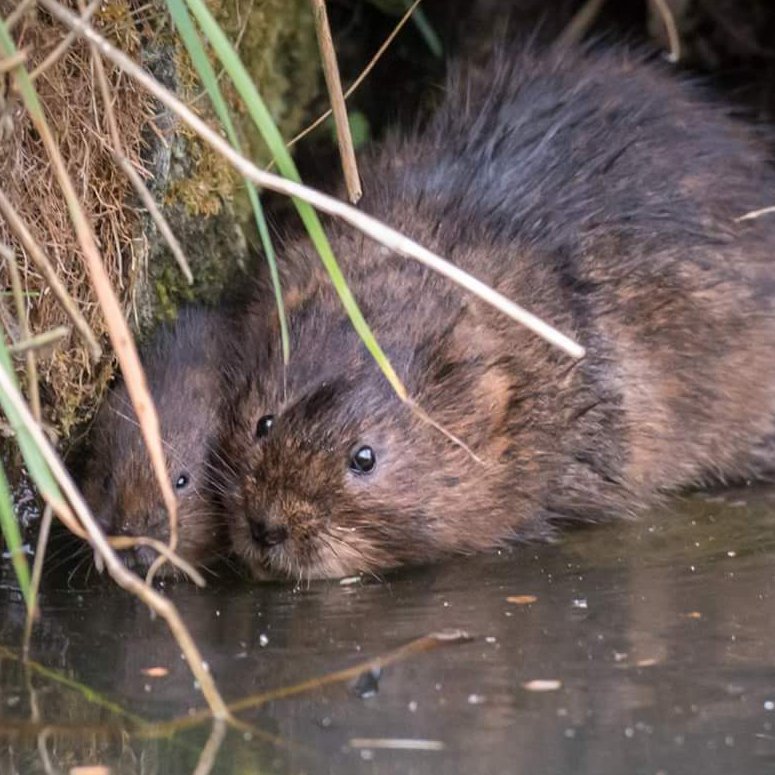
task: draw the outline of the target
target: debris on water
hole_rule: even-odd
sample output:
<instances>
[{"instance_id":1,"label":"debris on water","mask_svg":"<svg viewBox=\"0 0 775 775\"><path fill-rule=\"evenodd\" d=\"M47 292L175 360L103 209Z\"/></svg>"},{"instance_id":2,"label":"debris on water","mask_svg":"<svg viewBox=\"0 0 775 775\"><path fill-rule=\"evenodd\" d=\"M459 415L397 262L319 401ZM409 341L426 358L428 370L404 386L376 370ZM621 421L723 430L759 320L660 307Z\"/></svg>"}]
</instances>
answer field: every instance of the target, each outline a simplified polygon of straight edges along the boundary
<instances>
[{"instance_id":1,"label":"debris on water","mask_svg":"<svg viewBox=\"0 0 775 775\"><path fill-rule=\"evenodd\" d=\"M764 709L768 711L772 711L775 710L775 703L771 700L766 700L763 705Z\"/></svg>"},{"instance_id":2,"label":"debris on water","mask_svg":"<svg viewBox=\"0 0 775 775\"><path fill-rule=\"evenodd\" d=\"M442 741L425 739L401 738L353 738L348 741L348 745L352 748L357 749L380 749L397 750L420 751L440 751L445 750L446 746Z\"/></svg>"},{"instance_id":3,"label":"debris on water","mask_svg":"<svg viewBox=\"0 0 775 775\"><path fill-rule=\"evenodd\" d=\"M698 611L692 611L682 615L686 618L693 619L697 620L702 618L702 613Z\"/></svg>"},{"instance_id":4,"label":"debris on water","mask_svg":"<svg viewBox=\"0 0 775 775\"><path fill-rule=\"evenodd\" d=\"M523 683L522 686L525 690L533 692L548 692L555 691L561 688L562 682L556 679L536 679Z\"/></svg>"},{"instance_id":5,"label":"debris on water","mask_svg":"<svg viewBox=\"0 0 775 775\"><path fill-rule=\"evenodd\" d=\"M269 643L269 639L267 635L265 633L261 633L259 636L259 645L261 648L265 648L268 644Z\"/></svg>"},{"instance_id":6,"label":"debris on water","mask_svg":"<svg viewBox=\"0 0 775 775\"><path fill-rule=\"evenodd\" d=\"M485 638L485 642L489 644L493 644L497 643L497 638L494 636L486 636Z\"/></svg>"},{"instance_id":7,"label":"debris on water","mask_svg":"<svg viewBox=\"0 0 775 775\"><path fill-rule=\"evenodd\" d=\"M374 667L360 674L353 684L352 689L355 695L362 699L366 699L377 695L379 688L379 684L382 674L382 669L379 667Z\"/></svg>"},{"instance_id":8,"label":"debris on water","mask_svg":"<svg viewBox=\"0 0 775 775\"><path fill-rule=\"evenodd\" d=\"M408 709L411 713L415 713L417 711L418 705L417 701L411 700L408 704Z\"/></svg>"},{"instance_id":9,"label":"debris on water","mask_svg":"<svg viewBox=\"0 0 775 775\"><path fill-rule=\"evenodd\" d=\"M572 607L576 609L580 609L584 610L588 609L588 600L584 597L581 597L572 599Z\"/></svg>"},{"instance_id":10,"label":"debris on water","mask_svg":"<svg viewBox=\"0 0 775 775\"><path fill-rule=\"evenodd\" d=\"M509 603L517 605L529 605L537 601L537 596L529 594L525 594L523 595L515 595L507 597L506 600Z\"/></svg>"},{"instance_id":11,"label":"debris on water","mask_svg":"<svg viewBox=\"0 0 775 775\"><path fill-rule=\"evenodd\" d=\"M476 705L485 704L486 700L485 696L478 694L473 693L468 696L467 700L468 704Z\"/></svg>"},{"instance_id":12,"label":"debris on water","mask_svg":"<svg viewBox=\"0 0 775 775\"><path fill-rule=\"evenodd\" d=\"M146 676L155 678L164 677L168 675L169 671L167 668L159 666L155 667L145 668L141 670L141 673Z\"/></svg>"}]
</instances>

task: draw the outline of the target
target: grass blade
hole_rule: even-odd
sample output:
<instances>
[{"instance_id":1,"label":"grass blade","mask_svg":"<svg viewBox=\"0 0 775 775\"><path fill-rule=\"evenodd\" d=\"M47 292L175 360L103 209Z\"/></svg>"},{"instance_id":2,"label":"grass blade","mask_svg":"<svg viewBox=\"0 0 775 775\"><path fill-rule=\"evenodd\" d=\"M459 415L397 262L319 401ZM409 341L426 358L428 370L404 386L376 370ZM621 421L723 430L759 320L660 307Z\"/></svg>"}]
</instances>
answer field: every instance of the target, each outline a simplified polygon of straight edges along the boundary
<instances>
[{"instance_id":1,"label":"grass blade","mask_svg":"<svg viewBox=\"0 0 775 775\"><path fill-rule=\"evenodd\" d=\"M227 105L218 85L217 77L183 0L167 0L167 6L179 34L210 98L213 107L223 127L229 141L238 152L242 153L238 137ZM290 352L289 336L274 248L256 186L244 177L249 199L268 264L279 316L284 361L287 365Z\"/></svg>"},{"instance_id":2,"label":"grass blade","mask_svg":"<svg viewBox=\"0 0 775 775\"><path fill-rule=\"evenodd\" d=\"M203 0L186 0L187 4L233 82L282 175L298 183L300 179L297 169L267 108L236 52L207 7ZM311 206L294 197L293 202L319 254L354 328L400 398L405 401L408 395L401 381L364 318L350 290L317 215Z\"/></svg>"},{"instance_id":3,"label":"grass blade","mask_svg":"<svg viewBox=\"0 0 775 775\"><path fill-rule=\"evenodd\" d=\"M23 549L21 533L13 509L13 503L10 489L4 468L0 464L0 526L20 588L29 611L33 606L33 599L31 595L31 590L29 566Z\"/></svg>"}]
</instances>

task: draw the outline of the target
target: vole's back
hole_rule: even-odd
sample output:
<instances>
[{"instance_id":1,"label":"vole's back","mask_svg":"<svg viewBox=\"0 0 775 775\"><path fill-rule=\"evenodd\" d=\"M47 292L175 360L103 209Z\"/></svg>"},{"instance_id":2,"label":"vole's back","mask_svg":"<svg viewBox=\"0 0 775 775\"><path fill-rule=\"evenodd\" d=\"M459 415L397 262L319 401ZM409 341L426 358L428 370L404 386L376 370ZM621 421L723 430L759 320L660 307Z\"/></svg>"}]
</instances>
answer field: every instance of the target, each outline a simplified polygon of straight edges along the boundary
<instances>
[{"instance_id":1,"label":"vole's back","mask_svg":"<svg viewBox=\"0 0 775 775\"><path fill-rule=\"evenodd\" d=\"M441 253L580 339L589 352L582 370L597 407L574 443L589 448L575 453L602 472L626 470L635 488L669 487L713 477L732 479L754 475L771 463L755 441L770 432L775 411L775 317L775 217L740 221L740 216L775 202L775 175L763 133L733 118L696 85L636 53L617 51L497 54L486 71L459 71L450 81L445 101L426 129L416 136L392 141L375 160L372 197L363 206L427 240L431 232ZM571 466L565 482L578 483L581 474Z\"/></svg>"},{"instance_id":2,"label":"vole's back","mask_svg":"<svg viewBox=\"0 0 775 775\"><path fill-rule=\"evenodd\" d=\"M687 240L710 243L744 237L752 226L740 227L734 219L767 203L775 178L770 162L771 151L755 131L727 115L729 110L713 103L701 89L666 67L631 52L614 50L597 53L497 53L486 71L469 71L461 67L449 80L446 97L427 129L415 138L404 138L381 154L380 165L386 187L410 201L436 206L462 223L485 223L490 237L536 243L542 250L553 246L577 249L594 236L635 238L659 250L674 244L685 249ZM775 233L775 222L769 222L770 234Z\"/></svg>"}]
</instances>

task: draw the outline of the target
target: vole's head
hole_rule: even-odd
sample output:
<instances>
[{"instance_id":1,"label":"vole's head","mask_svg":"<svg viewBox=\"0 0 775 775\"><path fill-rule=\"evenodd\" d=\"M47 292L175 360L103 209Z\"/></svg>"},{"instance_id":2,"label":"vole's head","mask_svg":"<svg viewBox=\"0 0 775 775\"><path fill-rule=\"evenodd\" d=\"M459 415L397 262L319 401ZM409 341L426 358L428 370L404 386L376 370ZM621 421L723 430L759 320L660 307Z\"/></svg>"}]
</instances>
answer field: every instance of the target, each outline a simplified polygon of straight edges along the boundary
<instances>
[{"instance_id":1,"label":"vole's head","mask_svg":"<svg viewBox=\"0 0 775 775\"><path fill-rule=\"evenodd\" d=\"M400 401L354 332L331 289L323 282L318 286L288 292L287 304L293 347L287 369L282 364L272 299L253 311L239 383L229 400L230 416L222 432L221 456L225 462L223 489L233 548L257 577L301 579L335 577L426 561L447 553L491 545L491 537L480 534L476 522L484 515L493 469L479 462ZM462 353L456 327L434 311L395 309L396 328L379 325L380 310L364 305L382 345L419 404L439 423L475 449L489 455L494 430L502 418L506 388L477 359L476 352ZM401 319L409 313L415 317L411 326Z\"/></svg>"},{"instance_id":2,"label":"vole's head","mask_svg":"<svg viewBox=\"0 0 775 775\"><path fill-rule=\"evenodd\" d=\"M198 337L202 321L196 319L196 330L185 338L180 330L158 342L144 365L158 414L169 480L177 500L178 526L178 553L192 564L202 564L218 555L224 544L224 523L216 507L212 492L212 465L210 457L216 431L217 405L219 398L219 376L214 363L201 352L202 343ZM100 410L93 429L91 454L82 486L87 502L108 535L147 536L167 543L169 536L168 515L125 385L118 385L111 392ZM156 558L156 552L148 547L138 547L123 554L127 564L145 569ZM173 566L167 563L163 567L165 573L173 573Z\"/></svg>"}]
</instances>

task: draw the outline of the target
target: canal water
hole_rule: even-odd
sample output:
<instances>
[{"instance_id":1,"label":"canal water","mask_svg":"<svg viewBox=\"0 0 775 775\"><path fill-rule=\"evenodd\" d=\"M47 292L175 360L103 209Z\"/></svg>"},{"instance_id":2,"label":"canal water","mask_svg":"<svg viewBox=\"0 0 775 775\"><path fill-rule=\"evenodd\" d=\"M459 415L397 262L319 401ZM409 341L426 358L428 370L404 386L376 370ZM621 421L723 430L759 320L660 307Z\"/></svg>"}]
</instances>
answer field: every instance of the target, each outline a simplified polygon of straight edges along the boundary
<instances>
[{"instance_id":1,"label":"canal water","mask_svg":"<svg viewBox=\"0 0 775 775\"><path fill-rule=\"evenodd\" d=\"M517 547L511 551L371 578L315 583L300 588L220 578L201 590L184 583L164 587L190 627L227 701L242 701L238 726L222 729L198 714L204 700L165 625L106 580L80 574L54 573L47 581L28 662L20 658L25 611L8 575L0 593L0 773L68 773L88 764L109 769L79 771L176 775L182 773L547 773L583 775L775 772L775 489L749 488L677 499L637 521L570 533L557 545Z\"/></svg>"}]
</instances>

